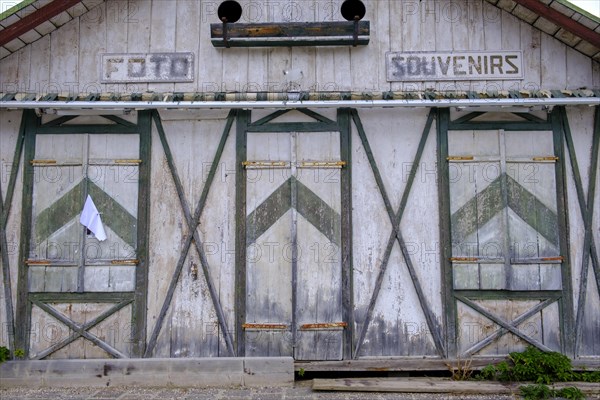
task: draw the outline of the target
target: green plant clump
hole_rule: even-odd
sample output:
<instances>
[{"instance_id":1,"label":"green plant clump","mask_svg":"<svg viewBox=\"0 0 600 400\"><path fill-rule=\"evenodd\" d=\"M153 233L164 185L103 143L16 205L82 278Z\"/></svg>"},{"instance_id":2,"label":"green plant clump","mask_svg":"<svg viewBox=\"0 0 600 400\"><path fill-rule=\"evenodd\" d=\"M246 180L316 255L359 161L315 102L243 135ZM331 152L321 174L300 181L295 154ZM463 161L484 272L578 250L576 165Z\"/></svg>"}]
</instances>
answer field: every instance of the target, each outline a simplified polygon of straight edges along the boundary
<instances>
[{"instance_id":1,"label":"green plant clump","mask_svg":"<svg viewBox=\"0 0 600 400\"><path fill-rule=\"evenodd\" d=\"M585 397L581 390L576 387L566 387L562 389L557 391L556 392L556 397L563 397L561 398L576 400L585 399Z\"/></svg>"},{"instance_id":2,"label":"green plant clump","mask_svg":"<svg viewBox=\"0 0 600 400\"><path fill-rule=\"evenodd\" d=\"M581 381L586 382L600 382L600 371L588 372L579 372L573 371L571 362L569 358L557 352L543 352L533 347L529 347L523 352L516 352L510 353L508 362L502 362L496 365L489 365L482 369L477 378L481 380L515 381L520 382L526 381L535 382L534 384L520 386L520 391L525 400L539 400L557 398L576 400L585 399L584 395L580 389L575 387L565 387L561 389L549 388L549 384L556 382Z\"/></svg>"},{"instance_id":3,"label":"green plant clump","mask_svg":"<svg viewBox=\"0 0 600 400\"><path fill-rule=\"evenodd\" d=\"M10 353L9 349L3 346L0 346L0 363L2 363L10 359Z\"/></svg>"},{"instance_id":4,"label":"green plant clump","mask_svg":"<svg viewBox=\"0 0 600 400\"><path fill-rule=\"evenodd\" d=\"M525 385L520 387L521 394L525 400L539 400L557 398L557 397L572 400L586 399L581 390L575 387L566 387L559 390L551 388L544 384L536 384L534 385Z\"/></svg>"},{"instance_id":5,"label":"green plant clump","mask_svg":"<svg viewBox=\"0 0 600 400\"><path fill-rule=\"evenodd\" d=\"M510 358L514 364L511 374L514 381L532 381L538 383L549 384L553 382L564 382L574 380L574 375L570 359L562 354L555 352L543 352L536 348L532 347L528 347L524 352L520 353L514 352L510 354Z\"/></svg>"},{"instance_id":6,"label":"green plant clump","mask_svg":"<svg viewBox=\"0 0 600 400\"><path fill-rule=\"evenodd\" d=\"M552 395L552 391L547 385L543 384L537 384L533 385L525 385L520 387L521 394L525 400L551 399Z\"/></svg>"},{"instance_id":7,"label":"green plant clump","mask_svg":"<svg viewBox=\"0 0 600 400\"><path fill-rule=\"evenodd\" d=\"M496 365L488 365L479 373L478 378L482 380L515 381L531 381L540 384L549 384L553 382L583 381L586 382L600 382L600 371L580 373L573 371L570 359L562 354L555 352L543 352L534 347L529 347L523 352L516 352L510 353L509 358L510 362L502 362Z\"/></svg>"}]
</instances>

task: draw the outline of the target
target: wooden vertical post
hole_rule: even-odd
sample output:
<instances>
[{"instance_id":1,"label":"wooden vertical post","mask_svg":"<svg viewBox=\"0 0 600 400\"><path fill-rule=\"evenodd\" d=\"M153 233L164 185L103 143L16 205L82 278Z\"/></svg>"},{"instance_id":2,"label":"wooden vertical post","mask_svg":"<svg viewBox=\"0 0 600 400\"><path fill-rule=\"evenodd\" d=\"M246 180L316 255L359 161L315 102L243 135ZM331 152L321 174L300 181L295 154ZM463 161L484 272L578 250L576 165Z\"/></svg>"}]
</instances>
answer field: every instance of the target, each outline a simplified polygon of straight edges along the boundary
<instances>
[{"instance_id":1,"label":"wooden vertical post","mask_svg":"<svg viewBox=\"0 0 600 400\"><path fill-rule=\"evenodd\" d=\"M560 315L562 338L561 342L562 352L570 357L574 356L575 333L573 329L573 305L571 279L570 253L569 244L568 219L565 156L564 148L563 111L562 107L555 107L550 116L552 125L555 156L559 158L556 164L555 173L557 196L558 230L561 234L559 235L560 245L560 253L563 258L561 273L562 281L562 296L560 300ZM566 112L564 115L566 119Z\"/></svg>"},{"instance_id":2,"label":"wooden vertical post","mask_svg":"<svg viewBox=\"0 0 600 400\"><path fill-rule=\"evenodd\" d=\"M247 131L251 116L251 112L247 110L238 111L236 129L236 229L235 250L236 254L235 261L235 335L236 339L237 355L241 357L245 356L245 344L244 331L242 326L245 322L246 316L246 174L242 163L247 159Z\"/></svg>"},{"instance_id":3,"label":"wooden vertical post","mask_svg":"<svg viewBox=\"0 0 600 400\"><path fill-rule=\"evenodd\" d=\"M23 177L22 200L22 212L20 241L17 289L16 326L15 349L23 350L27 357L29 350L29 337L31 322L31 309L28 297L28 267L25 261L28 257L30 250L30 243L32 223L33 190L34 178L34 170L31 160L35 159L36 135L36 131L40 124L40 120L35 114L34 110L25 110L23 116L25 123L24 154Z\"/></svg>"},{"instance_id":4,"label":"wooden vertical post","mask_svg":"<svg viewBox=\"0 0 600 400\"><path fill-rule=\"evenodd\" d=\"M354 320L353 287L352 218L352 133L350 121L351 115L351 109L339 109L337 113L337 120L340 131L340 159L346 163L341 172L341 237L342 275L341 279L342 285L342 320L348 324L344 334L343 355L343 359L352 359Z\"/></svg>"},{"instance_id":5,"label":"wooden vertical post","mask_svg":"<svg viewBox=\"0 0 600 400\"><path fill-rule=\"evenodd\" d=\"M20 160L22 152L25 133L25 113L23 112L21 116L21 122L13 157L8 186L6 190L6 201L2 197L2 180L0 177L0 250L2 258L2 268L5 303L5 308L8 333L8 341L11 357L14 358L15 344L15 334L14 311L12 291L12 286L9 255L8 254L8 246L6 234L6 230L16 184L16 180L20 164Z\"/></svg>"},{"instance_id":6,"label":"wooden vertical post","mask_svg":"<svg viewBox=\"0 0 600 400\"><path fill-rule=\"evenodd\" d=\"M453 357L457 356L457 319L456 302L454 298L452 267L450 261L452 254L451 219L450 204L449 169L447 160L448 154L448 132L450 117L448 109L438 109L437 114L437 160L438 182L439 212L440 246L440 258L442 279L443 306L445 317L445 326L447 357Z\"/></svg>"},{"instance_id":7,"label":"wooden vertical post","mask_svg":"<svg viewBox=\"0 0 600 400\"><path fill-rule=\"evenodd\" d=\"M588 284L589 267L590 257L596 280L596 285L600 293L600 270L594 237L592 230L592 220L594 212L594 198L596 189L595 185L598 167L598 152L600 144L600 108L596 107L590 164L589 171L587 201L584 193L583 182L581 175L574 143L566 112L563 108L561 112L562 119L561 123L568 152L581 215L584 225L584 242L581 261L582 263L580 275L577 314L574 327L575 337L574 353L577 357L580 349L582 334L581 330L585 312L585 308Z\"/></svg>"},{"instance_id":8,"label":"wooden vertical post","mask_svg":"<svg viewBox=\"0 0 600 400\"><path fill-rule=\"evenodd\" d=\"M151 152L152 137L151 111L140 111L138 115L138 126L140 138L140 145L139 156L142 161L139 167L137 246L137 251L139 263L136 269L136 277L135 294L132 315L132 323L133 329L132 336L133 344L132 357L142 357L145 352L146 343L147 295L148 286L149 250L150 201L151 164L152 150Z\"/></svg>"},{"instance_id":9,"label":"wooden vertical post","mask_svg":"<svg viewBox=\"0 0 600 400\"><path fill-rule=\"evenodd\" d=\"M11 357L14 357L15 343L15 336L14 315L12 297L12 286L10 272L10 265L8 251L8 244L6 236L6 225L5 223L8 219L8 213L6 213L6 218L4 218L5 211L4 200L2 197L2 180L0 177L0 253L2 264L3 291L5 304L6 321L7 327L8 343Z\"/></svg>"}]
</instances>

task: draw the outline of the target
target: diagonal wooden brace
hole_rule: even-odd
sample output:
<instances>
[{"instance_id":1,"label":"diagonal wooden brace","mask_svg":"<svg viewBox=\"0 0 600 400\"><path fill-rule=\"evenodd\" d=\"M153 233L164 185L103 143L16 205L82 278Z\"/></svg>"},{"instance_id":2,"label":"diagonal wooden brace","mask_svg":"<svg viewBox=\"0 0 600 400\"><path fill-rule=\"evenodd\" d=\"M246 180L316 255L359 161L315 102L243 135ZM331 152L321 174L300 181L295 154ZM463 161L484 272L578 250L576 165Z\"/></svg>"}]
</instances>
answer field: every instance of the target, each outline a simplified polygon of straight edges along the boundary
<instances>
[{"instance_id":1,"label":"diagonal wooden brace","mask_svg":"<svg viewBox=\"0 0 600 400\"><path fill-rule=\"evenodd\" d=\"M228 135L236 115L236 111L231 111L228 116L225 128L223 133L200 198L193 216L192 216L183 191L183 186L177 172L161 121L157 113L154 114L154 118L176 188L189 230L181 253L170 283L155 326L153 330L144 357L150 357L156 345L165 318L170 305L180 276L192 242L193 241L198 252L204 276L218 320L219 325L223 333L228 350L231 356L235 356L235 351L231 337L220 302L211 277L208 264L201 240L197 232L203 210L205 206L209 190L215 177Z\"/></svg>"},{"instance_id":2,"label":"diagonal wooden brace","mask_svg":"<svg viewBox=\"0 0 600 400\"><path fill-rule=\"evenodd\" d=\"M398 242L422 308L437 351L442 357L446 353L440 330L432 310L426 298L399 228L409 195L432 124L434 117L433 109L428 116L409 176L409 179L403 193L398 212L394 212L365 132L357 112L353 111L353 118L370 164L392 225L392 229L378 274L374 290L367 309L367 313L359 335L354 354L354 358L358 357L371 320L376 301L378 297L394 243Z\"/></svg>"}]
</instances>

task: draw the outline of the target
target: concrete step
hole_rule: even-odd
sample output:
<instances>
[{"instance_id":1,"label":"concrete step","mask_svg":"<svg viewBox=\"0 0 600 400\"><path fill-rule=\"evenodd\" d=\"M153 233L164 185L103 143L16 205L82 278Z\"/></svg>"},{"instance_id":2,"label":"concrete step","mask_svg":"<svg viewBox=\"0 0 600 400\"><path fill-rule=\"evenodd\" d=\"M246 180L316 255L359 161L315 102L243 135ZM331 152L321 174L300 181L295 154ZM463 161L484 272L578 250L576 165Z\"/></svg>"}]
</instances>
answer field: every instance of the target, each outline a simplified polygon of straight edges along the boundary
<instances>
[{"instance_id":1,"label":"concrete step","mask_svg":"<svg viewBox=\"0 0 600 400\"><path fill-rule=\"evenodd\" d=\"M204 387L233 387L292 386L294 382L294 363L291 357L258 357L254 358L205 358L169 359L101 359L79 360L45 360L11 361L0 364L0 388L18 387L105 387L114 386L199 388Z\"/></svg>"}]
</instances>

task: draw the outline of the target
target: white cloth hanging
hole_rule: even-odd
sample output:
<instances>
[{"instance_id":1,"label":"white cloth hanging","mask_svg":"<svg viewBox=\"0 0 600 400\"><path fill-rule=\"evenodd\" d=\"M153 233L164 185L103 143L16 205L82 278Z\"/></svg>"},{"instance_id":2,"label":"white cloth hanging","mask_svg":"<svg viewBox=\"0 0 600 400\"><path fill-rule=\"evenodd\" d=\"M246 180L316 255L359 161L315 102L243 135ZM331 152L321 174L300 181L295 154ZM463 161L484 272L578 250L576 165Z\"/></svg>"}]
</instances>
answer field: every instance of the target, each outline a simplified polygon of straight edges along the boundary
<instances>
[{"instance_id":1,"label":"white cloth hanging","mask_svg":"<svg viewBox=\"0 0 600 400\"><path fill-rule=\"evenodd\" d=\"M101 219L100 215L90 195L88 195L80 218L80 223L87 227L94 235L99 241L103 241L107 238Z\"/></svg>"}]
</instances>

